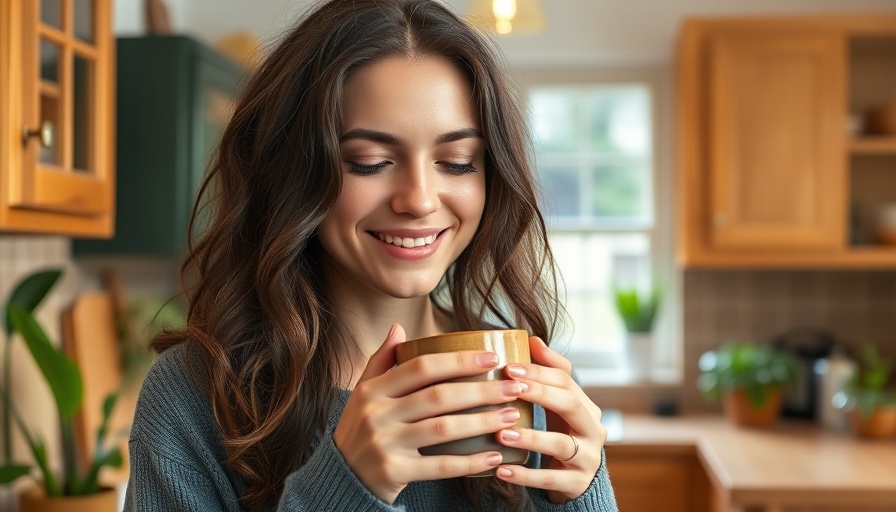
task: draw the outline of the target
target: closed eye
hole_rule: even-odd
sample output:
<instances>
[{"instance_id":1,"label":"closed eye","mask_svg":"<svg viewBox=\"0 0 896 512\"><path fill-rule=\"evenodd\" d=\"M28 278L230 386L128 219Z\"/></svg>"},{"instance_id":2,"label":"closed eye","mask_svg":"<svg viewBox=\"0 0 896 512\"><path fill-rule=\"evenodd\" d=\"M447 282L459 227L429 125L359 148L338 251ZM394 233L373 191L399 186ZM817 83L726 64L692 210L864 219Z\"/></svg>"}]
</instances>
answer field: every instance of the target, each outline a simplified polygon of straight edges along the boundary
<instances>
[{"instance_id":1,"label":"closed eye","mask_svg":"<svg viewBox=\"0 0 896 512\"><path fill-rule=\"evenodd\" d=\"M449 162L440 162L438 163L444 167L448 172L452 174L459 175L473 173L477 171L476 167L472 163L462 164L455 163Z\"/></svg>"},{"instance_id":2,"label":"closed eye","mask_svg":"<svg viewBox=\"0 0 896 512\"><path fill-rule=\"evenodd\" d=\"M348 168L349 172L359 175L372 175L376 174L392 163L388 161L384 161L378 163L369 165L352 162L348 162Z\"/></svg>"}]
</instances>

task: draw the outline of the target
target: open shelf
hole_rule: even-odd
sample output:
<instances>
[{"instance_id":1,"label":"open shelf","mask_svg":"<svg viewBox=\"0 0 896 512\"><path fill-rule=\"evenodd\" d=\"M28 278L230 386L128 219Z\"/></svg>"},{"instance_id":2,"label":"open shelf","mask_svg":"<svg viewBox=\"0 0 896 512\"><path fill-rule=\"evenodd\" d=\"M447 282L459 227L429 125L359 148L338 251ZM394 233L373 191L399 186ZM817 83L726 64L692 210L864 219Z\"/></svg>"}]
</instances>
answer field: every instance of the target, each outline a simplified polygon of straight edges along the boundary
<instances>
[{"instance_id":1,"label":"open shelf","mask_svg":"<svg viewBox=\"0 0 896 512\"><path fill-rule=\"evenodd\" d=\"M853 139L849 142L849 149L852 154L896 154L896 136L864 136L864 137Z\"/></svg>"}]
</instances>

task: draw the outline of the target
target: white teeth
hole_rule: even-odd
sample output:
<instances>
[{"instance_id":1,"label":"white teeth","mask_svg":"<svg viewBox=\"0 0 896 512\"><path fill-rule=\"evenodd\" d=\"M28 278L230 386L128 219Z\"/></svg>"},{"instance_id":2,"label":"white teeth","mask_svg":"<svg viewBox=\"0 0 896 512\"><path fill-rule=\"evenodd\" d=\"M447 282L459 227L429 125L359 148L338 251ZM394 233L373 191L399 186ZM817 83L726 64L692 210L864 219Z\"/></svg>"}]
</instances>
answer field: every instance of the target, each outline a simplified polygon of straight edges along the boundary
<instances>
[{"instance_id":1,"label":"white teeth","mask_svg":"<svg viewBox=\"0 0 896 512\"><path fill-rule=\"evenodd\" d=\"M408 248L420 247L432 244L438 236L435 234L420 238L412 238L408 237L404 238L390 235L385 235L380 233L376 233L377 237L382 241L401 247Z\"/></svg>"}]
</instances>

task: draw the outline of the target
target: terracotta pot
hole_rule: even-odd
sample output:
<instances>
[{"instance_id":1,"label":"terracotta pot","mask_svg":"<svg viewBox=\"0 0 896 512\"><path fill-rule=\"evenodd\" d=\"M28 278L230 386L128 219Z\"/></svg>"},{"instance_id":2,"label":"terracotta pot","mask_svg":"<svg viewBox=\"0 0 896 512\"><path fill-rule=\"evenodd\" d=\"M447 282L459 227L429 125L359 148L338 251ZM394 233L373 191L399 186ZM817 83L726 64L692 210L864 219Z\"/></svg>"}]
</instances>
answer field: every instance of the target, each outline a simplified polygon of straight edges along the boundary
<instances>
[{"instance_id":1,"label":"terracotta pot","mask_svg":"<svg viewBox=\"0 0 896 512\"><path fill-rule=\"evenodd\" d=\"M116 512L118 508L118 493L116 489L104 489L100 493L92 495L54 498L47 497L42 487L32 486L21 493L19 499L19 512Z\"/></svg>"},{"instance_id":2,"label":"terracotta pot","mask_svg":"<svg viewBox=\"0 0 896 512\"><path fill-rule=\"evenodd\" d=\"M723 406L728 419L738 425L768 428L778 418L781 406L781 395L779 390L767 390L768 395L765 405L758 409L750 403L747 393L740 388L729 393L725 397Z\"/></svg>"},{"instance_id":3,"label":"terracotta pot","mask_svg":"<svg viewBox=\"0 0 896 512\"><path fill-rule=\"evenodd\" d=\"M879 439L891 437L896 433L896 408L891 407L889 408L877 408L873 410L870 416L864 418L859 409L853 409L850 414L853 431L860 437L872 439Z\"/></svg>"}]
</instances>

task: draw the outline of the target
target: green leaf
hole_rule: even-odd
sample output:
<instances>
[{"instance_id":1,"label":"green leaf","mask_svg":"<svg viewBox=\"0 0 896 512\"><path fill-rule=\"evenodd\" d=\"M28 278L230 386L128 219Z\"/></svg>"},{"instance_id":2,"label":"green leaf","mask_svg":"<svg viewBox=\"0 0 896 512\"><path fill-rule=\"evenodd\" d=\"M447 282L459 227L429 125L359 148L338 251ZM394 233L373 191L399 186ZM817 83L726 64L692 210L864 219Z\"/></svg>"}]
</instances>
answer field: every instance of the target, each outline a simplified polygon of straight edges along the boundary
<instances>
[{"instance_id":1,"label":"green leaf","mask_svg":"<svg viewBox=\"0 0 896 512\"><path fill-rule=\"evenodd\" d=\"M15 305L10 305L8 313L13 323L15 330L21 334L32 356L54 396L59 414L63 420L70 419L81 407L83 400L83 383L80 371L76 364L52 344L45 333L31 313Z\"/></svg>"},{"instance_id":2,"label":"green leaf","mask_svg":"<svg viewBox=\"0 0 896 512\"><path fill-rule=\"evenodd\" d=\"M656 287L651 291L649 296L640 295L636 289L626 289L614 288L614 299L616 308L628 332L650 332L660 305L661 292Z\"/></svg>"},{"instance_id":3,"label":"green leaf","mask_svg":"<svg viewBox=\"0 0 896 512\"><path fill-rule=\"evenodd\" d=\"M41 302L62 274L62 270L58 269L52 269L35 273L30 275L23 280L14 288L7 301L7 306L14 304L29 312L33 311ZM5 321L5 327L8 341L14 329L12 322L7 314Z\"/></svg>"},{"instance_id":4,"label":"green leaf","mask_svg":"<svg viewBox=\"0 0 896 512\"><path fill-rule=\"evenodd\" d=\"M32 466L16 464L7 464L9 465L0 466L0 485L11 483L17 479L30 473Z\"/></svg>"}]
</instances>

